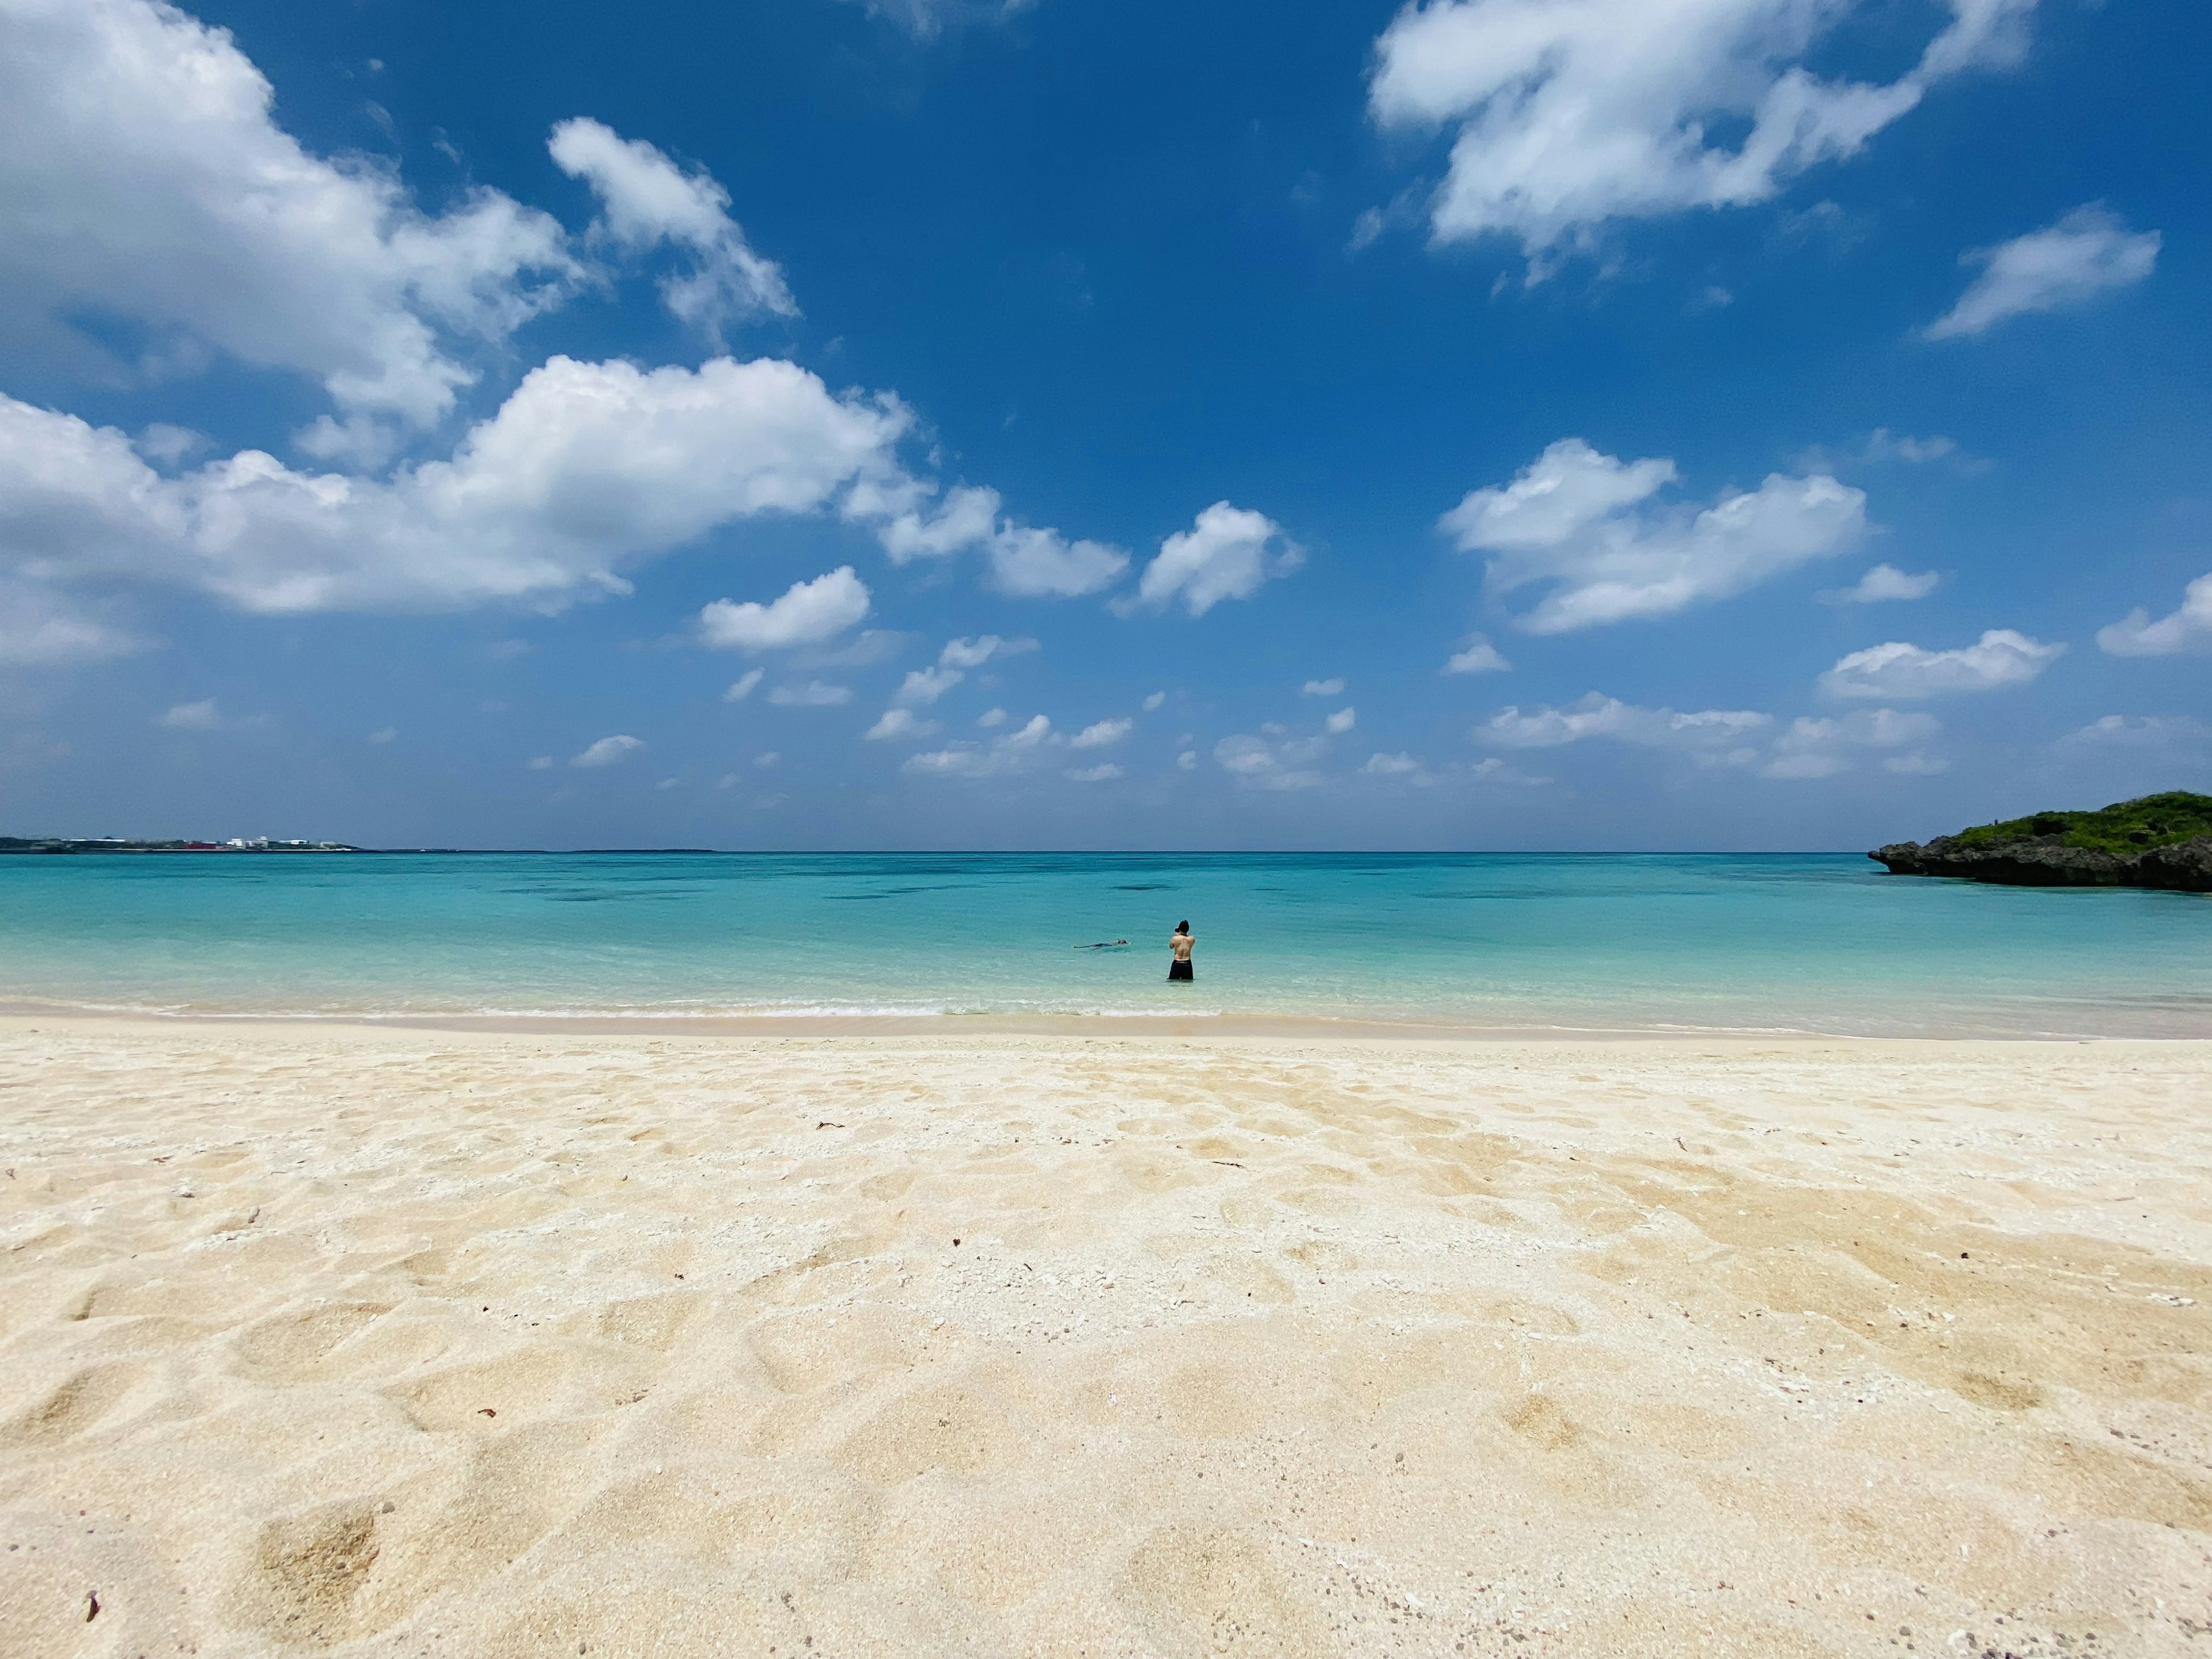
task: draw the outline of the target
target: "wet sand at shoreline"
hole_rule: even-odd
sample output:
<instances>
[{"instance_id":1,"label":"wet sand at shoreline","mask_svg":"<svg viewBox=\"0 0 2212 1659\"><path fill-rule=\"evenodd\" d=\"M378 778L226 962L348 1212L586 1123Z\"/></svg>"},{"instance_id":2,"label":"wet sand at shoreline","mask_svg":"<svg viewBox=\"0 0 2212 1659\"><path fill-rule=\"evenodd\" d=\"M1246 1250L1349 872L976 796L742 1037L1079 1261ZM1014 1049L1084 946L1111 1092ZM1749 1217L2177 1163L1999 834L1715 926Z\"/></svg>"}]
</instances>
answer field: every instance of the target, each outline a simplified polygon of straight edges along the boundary
<instances>
[{"instance_id":1,"label":"wet sand at shoreline","mask_svg":"<svg viewBox=\"0 0 2212 1659\"><path fill-rule=\"evenodd\" d=\"M0 1655L1596 1654L2184 1653L2212 1640L2211 1043L1856 1042L1814 1038L1432 1042L1142 1033L670 1036L9 1018L0 1033Z\"/></svg>"}]
</instances>

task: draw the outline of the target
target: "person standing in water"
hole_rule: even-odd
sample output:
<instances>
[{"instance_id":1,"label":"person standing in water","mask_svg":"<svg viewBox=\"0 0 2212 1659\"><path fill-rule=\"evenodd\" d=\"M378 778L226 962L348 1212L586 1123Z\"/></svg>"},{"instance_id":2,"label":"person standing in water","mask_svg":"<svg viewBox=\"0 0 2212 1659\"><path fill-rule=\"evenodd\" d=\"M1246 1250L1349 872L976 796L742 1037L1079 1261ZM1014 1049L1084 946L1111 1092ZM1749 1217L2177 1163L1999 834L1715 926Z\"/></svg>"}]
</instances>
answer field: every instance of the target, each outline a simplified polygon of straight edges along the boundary
<instances>
[{"instance_id":1,"label":"person standing in water","mask_svg":"<svg viewBox=\"0 0 2212 1659\"><path fill-rule=\"evenodd\" d=\"M1171 981L1190 981L1194 980L1191 956L1194 942L1188 921L1180 921L1170 941L1172 956L1168 978Z\"/></svg>"}]
</instances>

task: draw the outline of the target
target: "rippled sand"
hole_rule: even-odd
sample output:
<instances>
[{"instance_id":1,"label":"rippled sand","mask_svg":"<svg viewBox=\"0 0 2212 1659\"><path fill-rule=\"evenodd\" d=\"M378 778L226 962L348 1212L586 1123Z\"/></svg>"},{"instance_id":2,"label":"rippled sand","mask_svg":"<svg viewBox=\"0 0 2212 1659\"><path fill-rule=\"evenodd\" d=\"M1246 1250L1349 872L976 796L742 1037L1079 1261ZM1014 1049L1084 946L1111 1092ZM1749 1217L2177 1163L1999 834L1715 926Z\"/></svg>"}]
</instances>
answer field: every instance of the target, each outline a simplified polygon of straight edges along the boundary
<instances>
[{"instance_id":1,"label":"rippled sand","mask_svg":"<svg viewBox=\"0 0 2212 1659\"><path fill-rule=\"evenodd\" d=\"M1706 1042L1415 1044L1061 1037L669 1040L25 1020L0 1028L0 1655L488 1655L2112 1654L2212 1652L2212 1045Z\"/></svg>"}]
</instances>

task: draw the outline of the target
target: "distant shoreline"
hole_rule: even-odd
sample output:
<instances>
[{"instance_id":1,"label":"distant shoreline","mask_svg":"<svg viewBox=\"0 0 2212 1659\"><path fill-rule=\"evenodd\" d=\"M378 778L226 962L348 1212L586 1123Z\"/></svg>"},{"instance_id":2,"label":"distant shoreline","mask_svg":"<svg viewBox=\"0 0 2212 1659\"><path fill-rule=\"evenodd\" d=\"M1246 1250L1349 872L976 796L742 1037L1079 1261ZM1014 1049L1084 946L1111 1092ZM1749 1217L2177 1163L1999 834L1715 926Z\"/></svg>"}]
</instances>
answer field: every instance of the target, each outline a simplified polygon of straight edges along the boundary
<instances>
[{"instance_id":1,"label":"distant shoreline","mask_svg":"<svg viewBox=\"0 0 2212 1659\"><path fill-rule=\"evenodd\" d=\"M246 845L0 836L0 855L198 854L342 854L370 856L662 856L877 858L1057 857L1061 858L1543 858L1582 859L1660 858L1850 858L1867 856L1855 848L1770 848L1740 850L1702 848L1632 849L1486 848L1483 849L1285 848L726 848L687 847L486 848L445 847L368 847L338 843Z\"/></svg>"},{"instance_id":2,"label":"distant shoreline","mask_svg":"<svg viewBox=\"0 0 2212 1659\"><path fill-rule=\"evenodd\" d=\"M131 840L118 838L9 837L0 837L0 855L50 856L109 854L133 855L167 854L357 854L368 850L349 844L260 838L212 842L181 839Z\"/></svg>"}]
</instances>

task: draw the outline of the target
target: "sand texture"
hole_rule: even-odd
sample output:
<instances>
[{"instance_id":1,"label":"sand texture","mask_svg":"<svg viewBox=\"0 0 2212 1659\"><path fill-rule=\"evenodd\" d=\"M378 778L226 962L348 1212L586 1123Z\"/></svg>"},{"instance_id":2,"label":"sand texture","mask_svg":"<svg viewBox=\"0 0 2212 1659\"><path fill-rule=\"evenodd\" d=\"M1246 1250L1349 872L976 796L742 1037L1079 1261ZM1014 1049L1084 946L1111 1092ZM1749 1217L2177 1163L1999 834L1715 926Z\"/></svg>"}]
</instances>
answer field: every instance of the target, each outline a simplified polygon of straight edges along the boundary
<instances>
[{"instance_id":1,"label":"sand texture","mask_svg":"<svg viewBox=\"0 0 2212 1659\"><path fill-rule=\"evenodd\" d=\"M1727 1042L1440 1044L1011 1036L821 1040L514 1035L19 1019L0 1023L0 1645L4 1656L1001 1656L2212 1654L2212 1044Z\"/></svg>"}]
</instances>

